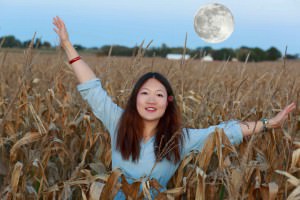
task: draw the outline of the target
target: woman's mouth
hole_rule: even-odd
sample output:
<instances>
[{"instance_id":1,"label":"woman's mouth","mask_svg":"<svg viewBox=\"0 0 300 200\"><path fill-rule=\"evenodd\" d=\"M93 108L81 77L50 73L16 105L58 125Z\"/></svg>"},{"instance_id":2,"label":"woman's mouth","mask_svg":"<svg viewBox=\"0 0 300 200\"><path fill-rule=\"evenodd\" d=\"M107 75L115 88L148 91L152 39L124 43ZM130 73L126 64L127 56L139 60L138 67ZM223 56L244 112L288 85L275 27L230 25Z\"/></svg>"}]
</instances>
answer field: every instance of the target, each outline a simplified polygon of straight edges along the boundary
<instances>
[{"instance_id":1,"label":"woman's mouth","mask_svg":"<svg viewBox=\"0 0 300 200\"><path fill-rule=\"evenodd\" d=\"M149 112L155 112L157 109L153 107L146 107L145 110Z\"/></svg>"}]
</instances>

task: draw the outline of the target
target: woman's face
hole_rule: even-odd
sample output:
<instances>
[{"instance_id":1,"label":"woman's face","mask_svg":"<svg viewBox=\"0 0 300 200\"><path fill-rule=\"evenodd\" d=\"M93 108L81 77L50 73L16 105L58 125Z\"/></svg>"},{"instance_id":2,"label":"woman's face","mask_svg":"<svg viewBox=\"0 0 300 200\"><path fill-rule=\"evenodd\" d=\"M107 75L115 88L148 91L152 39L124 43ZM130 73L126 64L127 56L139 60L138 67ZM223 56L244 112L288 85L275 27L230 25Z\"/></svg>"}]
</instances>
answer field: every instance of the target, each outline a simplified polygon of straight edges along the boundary
<instances>
[{"instance_id":1,"label":"woman's face","mask_svg":"<svg viewBox=\"0 0 300 200\"><path fill-rule=\"evenodd\" d=\"M168 104L167 99L167 92L165 87L157 80L153 78L150 78L143 84L139 91L137 95L137 110L139 114L143 119L146 122L157 122L157 124L159 120L163 115L164 114Z\"/></svg>"}]
</instances>

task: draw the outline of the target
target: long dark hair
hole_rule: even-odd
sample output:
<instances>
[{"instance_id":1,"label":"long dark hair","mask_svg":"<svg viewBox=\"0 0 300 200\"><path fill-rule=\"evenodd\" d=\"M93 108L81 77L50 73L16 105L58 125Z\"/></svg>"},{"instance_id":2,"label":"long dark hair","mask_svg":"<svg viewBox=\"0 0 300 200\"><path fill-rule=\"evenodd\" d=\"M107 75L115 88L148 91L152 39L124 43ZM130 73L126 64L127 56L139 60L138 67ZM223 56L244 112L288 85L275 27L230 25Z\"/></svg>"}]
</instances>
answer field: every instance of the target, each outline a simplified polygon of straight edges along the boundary
<instances>
[{"instance_id":1,"label":"long dark hair","mask_svg":"<svg viewBox=\"0 0 300 200\"><path fill-rule=\"evenodd\" d=\"M160 82L166 89L168 97L170 97L166 110L163 116L161 117L157 126L157 130L155 138L154 148L156 159L159 162L164 156L168 160L177 163L180 159L180 150L183 144L183 139L182 130L181 123L182 125L181 115L177 106L175 98L173 91L169 82L162 74L155 72L149 72L140 77L140 78L136 83L133 89L124 111L120 119L117 132L116 149L121 152L122 157L127 160L131 157L132 161L136 162L139 160L140 150L140 144L143 138L143 121L136 108L137 95L140 89L145 82L149 79L154 78Z\"/></svg>"}]
</instances>

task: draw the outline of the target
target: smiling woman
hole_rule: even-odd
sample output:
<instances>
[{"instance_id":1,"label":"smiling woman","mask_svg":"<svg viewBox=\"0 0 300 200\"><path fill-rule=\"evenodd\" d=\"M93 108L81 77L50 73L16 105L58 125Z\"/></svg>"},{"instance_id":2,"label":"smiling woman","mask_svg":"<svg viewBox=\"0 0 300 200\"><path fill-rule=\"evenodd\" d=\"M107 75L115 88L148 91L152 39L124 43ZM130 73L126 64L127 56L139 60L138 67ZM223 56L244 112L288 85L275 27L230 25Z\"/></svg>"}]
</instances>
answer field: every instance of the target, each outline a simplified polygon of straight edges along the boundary
<instances>
[{"instance_id":1,"label":"smiling woman","mask_svg":"<svg viewBox=\"0 0 300 200\"><path fill-rule=\"evenodd\" d=\"M146 143L149 139L155 137L155 147L163 146L162 147L166 146L167 142L173 139L174 146L170 152L166 156L167 159L176 163L180 160L180 153L179 144L182 143L182 139L180 135L174 135L181 129L181 118L175 101L168 101L168 96L174 96L173 91L168 81L160 73L150 72L144 75L137 81L129 99L127 105L121 118L119 124L117 139L117 148L121 153L124 158L128 159L131 157L132 161L139 161L140 155L140 143L142 142ZM163 148L154 148L156 160L158 160Z\"/></svg>"},{"instance_id":2,"label":"smiling woman","mask_svg":"<svg viewBox=\"0 0 300 200\"><path fill-rule=\"evenodd\" d=\"M278 128L284 123L287 118L289 113L295 109L295 103L290 104L274 117L268 120L264 118L262 121L254 122L241 123L235 120L228 121L215 126L211 126L205 129L190 129L182 127L181 114L176 103L176 99L170 84L164 76L155 72L151 72L147 73L140 78L135 85L126 106L124 110L112 101L105 90L103 89L100 81L91 69L81 58L70 42L69 37L64 23L58 16L52 20L55 26L54 30L58 35L72 67L80 83L77 88L84 99L88 102L97 118L102 122L109 132L111 139L112 161L112 169L121 169L127 180L130 184L138 180L142 180L139 196L143 197L142 186L146 182L154 179L158 181L160 190L150 188L150 194L153 198L161 191L166 189L168 182L178 168L181 160L193 150L202 150L204 143L211 133L217 128L223 129L228 138L231 143L236 145L241 143L244 136L254 134L270 128ZM114 198L117 199L127 199L132 194L124 193L121 188Z\"/></svg>"}]
</instances>

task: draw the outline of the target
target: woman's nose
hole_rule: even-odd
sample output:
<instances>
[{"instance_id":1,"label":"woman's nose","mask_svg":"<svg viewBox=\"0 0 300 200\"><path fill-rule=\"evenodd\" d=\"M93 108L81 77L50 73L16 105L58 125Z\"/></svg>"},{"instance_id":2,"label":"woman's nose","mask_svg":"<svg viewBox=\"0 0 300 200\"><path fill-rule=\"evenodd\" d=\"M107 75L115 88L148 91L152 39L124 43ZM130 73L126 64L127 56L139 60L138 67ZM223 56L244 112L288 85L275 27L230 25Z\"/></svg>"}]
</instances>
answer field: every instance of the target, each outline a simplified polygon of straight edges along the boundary
<instances>
[{"instance_id":1,"label":"woman's nose","mask_svg":"<svg viewBox=\"0 0 300 200\"><path fill-rule=\"evenodd\" d=\"M147 99L147 101L151 103L155 102L155 96L153 95L149 95Z\"/></svg>"}]
</instances>

